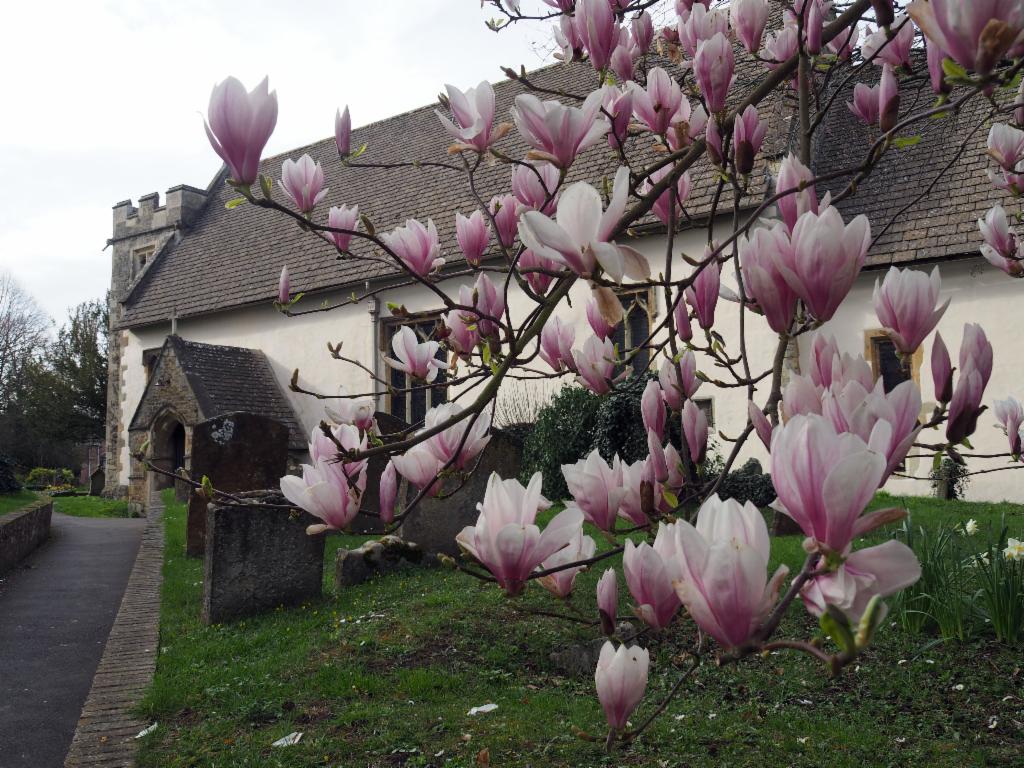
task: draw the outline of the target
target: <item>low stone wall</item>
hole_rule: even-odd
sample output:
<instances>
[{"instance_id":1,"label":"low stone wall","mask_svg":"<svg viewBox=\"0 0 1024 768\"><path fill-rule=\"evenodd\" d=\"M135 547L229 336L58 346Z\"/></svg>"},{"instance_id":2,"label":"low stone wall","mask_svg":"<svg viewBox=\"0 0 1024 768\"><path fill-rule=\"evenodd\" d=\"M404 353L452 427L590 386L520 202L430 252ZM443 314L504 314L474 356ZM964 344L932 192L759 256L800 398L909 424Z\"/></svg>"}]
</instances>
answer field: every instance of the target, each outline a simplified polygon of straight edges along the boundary
<instances>
[{"instance_id":1,"label":"low stone wall","mask_svg":"<svg viewBox=\"0 0 1024 768\"><path fill-rule=\"evenodd\" d=\"M0 576L9 572L23 559L38 547L49 536L52 513L52 500L44 499L33 503L22 509L0 516Z\"/></svg>"}]
</instances>

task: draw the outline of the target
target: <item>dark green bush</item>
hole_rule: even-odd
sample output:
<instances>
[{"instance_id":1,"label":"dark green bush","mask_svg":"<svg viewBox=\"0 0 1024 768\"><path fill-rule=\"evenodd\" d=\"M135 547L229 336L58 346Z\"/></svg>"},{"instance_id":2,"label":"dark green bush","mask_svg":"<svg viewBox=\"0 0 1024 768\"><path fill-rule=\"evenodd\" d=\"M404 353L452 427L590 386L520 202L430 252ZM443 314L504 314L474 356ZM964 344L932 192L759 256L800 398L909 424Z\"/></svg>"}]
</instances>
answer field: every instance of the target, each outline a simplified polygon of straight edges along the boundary
<instances>
[{"instance_id":1,"label":"dark green bush","mask_svg":"<svg viewBox=\"0 0 1024 768\"><path fill-rule=\"evenodd\" d=\"M539 410L536 424L527 435L524 443L521 479L526 482L533 473L539 471L543 473L545 495L552 500L564 499L568 494L561 471L561 465L577 461L591 450L601 398L579 386L569 386L560 390L550 402Z\"/></svg>"},{"instance_id":2,"label":"dark green bush","mask_svg":"<svg viewBox=\"0 0 1024 768\"><path fill-rule=\"evenodd\" d=\"M0 493L13 493L21 490L21 484L19 483L15 474L15 464L14 459L6 456L0 456Z\"/></svg>"},{"instance_id":3,"label":"dark green bush","mask_svg":"<svg viewBox=\"0 0 1024 768\"><path fill-rule=\"evenodd\" d=\"M769 474L763 473L761 465L756 459L751 458L738 469L727 474L718 489L718 495L723 499L733 498L741 503L750 501L761 509L765 508L777 497Z\"/></svg>"},{"instance_id":4,"label":"dark green bush","mask_svg":"<svg viewBox=\"0 0 1024 768\"><path fill-rule=\"evenodd\" d=\"M26 486L33 489L40 489L54 484L56 479L56 470L44 467L34 467L28 474L25 481Z\"/></svg>"},{"instance_id":5,"label":"dark green bush","mask_svg":"<svg viewBox=\"0 0 1024 768\"><path fill-rule=\"evenodd\" d=\"M610 461L617 453L624 462L631 463L646 458L648 454L647 432L644 428L641 412L641 399L648 382L657 377L651 374L631 376L618 384L609 394L601 398L597 413L595 428L590 450L596 448L605 459ZM669 439L676 447L680 445L680 426L678 418L670 418L668 423Z\"/></svg>"}]
</instances>

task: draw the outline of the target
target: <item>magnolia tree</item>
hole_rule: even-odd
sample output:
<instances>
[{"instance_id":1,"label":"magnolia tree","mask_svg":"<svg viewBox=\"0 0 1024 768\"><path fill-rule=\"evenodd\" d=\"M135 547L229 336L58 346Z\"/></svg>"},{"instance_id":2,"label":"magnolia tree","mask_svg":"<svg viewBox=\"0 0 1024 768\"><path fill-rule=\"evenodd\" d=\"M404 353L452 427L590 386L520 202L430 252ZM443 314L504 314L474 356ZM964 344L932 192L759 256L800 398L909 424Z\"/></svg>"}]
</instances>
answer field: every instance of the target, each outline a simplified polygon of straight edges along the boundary
<instances>
[{"instance_id":1,"label":"magnolia tree","mask_svg":"<svg viewBox=\"0 0 1024 768\"><path fill-rule=\"evenodd\" d=\"M243 201L298 222L297 234L333 242L341 259L372 261L433 294L447 311L429 341L406 328L397 333L387 365L406 373L411 388L428 389L442 368L457 396L404 434L379 435L372 401L356 394L342 398L310 438L310 464L280 482L286 499L323 520L311 533L347 527L360 510L371 455L391 457L379 481L380 518L392 528L417 511L419 499L451 493L471 473L488 442L493 401L508 380L575 379L597 394L610 392L633 356L644 350L658 367L641 400L650 455L632 464L595 453L562 469L572 498L542 529L536 517L552 503L541 495L542 479L489 478L476 523L457 535L464 556L454 565L515 598L531 581L565 599L582 569L620 554L634 614L652 632L692 636L690 664L671 693L712 649L721 664L783 647L812 655L833 675L867 647L887 610L881 600L917 580L921 568L910 549L896 540L854 550L859 537L906 515L900 508L865 513L868 502L911 452L965 461L993 365L993 351L981 326L965 325L955 368L946 344L936 332L930 343L936 407L924 416L919 386L911 379L886 392L864 359L840 353L834 338L818 330L845 302L874 240L865 215L846 219L836 205L923 121L952 118L971 100L984 103L979 127L988 126L993 189L1024 193L1024 104L1015 91L1024 52L1024 3L1020 0L796 1L659 2L659 29L652 20L653 0L488 1L498 17L487 24L495 32L523 20L550 19L560 59L592 65L591 91L554 97L523 72L505 71L522 86L508 115L496 115L494 90L487 81L465 91L449 85L437 114L437 131L452 137L448 155L387 164L389 168L433 166L469 188L477 209L452 212L461 256L441 245L434 222L414 219L381 233L353 201L324 212L324 170L307 155L283 163L276 198L271 177L259 172L261 154L277 120L277 100L265 80L250 92L232 77L215 87L206 132ZM618 576L610 567L597 584L597 616L607 637L595 673L597 694L608 720L608 744L635 737L668 703L662 702L636 727L628 720L645 695L650 656L634 637L618 636ZM798 573L768 572L771 541L760 509L718 496L719 483L750 439L767 446L778 509L805 533L806 561ZM940 273L892 268L874 288L874 310L905 362L928 340L948 305L939 301ZM723 472L706 472L709 424L693 398L699 388L718 386L747 393L749 421L730 441ZM873 140L857 163L817 179L809 168L813 135L831 109L836 119L873 125ZM682 255L674 237L684 222L697 161L709 156L714 194L710 216L753 208L753 214L711 231L701 257ZM768 129L758 103L779 95L794 106L797 138L766 192L751 180ZM667 309L662 320L627 353L610 340L624 313L616 290L625 285L661 292ZM1017 217L996 204L979 223L981 254L1010 277L1024 276L1024 251L1011 224ZM355 172L375 166L372 147L353 147L347 107L336 116L337 160ZM610 179L565 183L580 154L594 146L622 164ZM583 281L591 292L586 314L593 332L582 339L558 316L572 287ZM782 617L797 598L819 621L824 634L806 639L777 637ZM648 216L665 232L663 254L653 261L631 246L631 228ZM994 408L1010 439L1006 455L1020 462L1022 407L1010 397ZM776 350L768 366L757 366L746 337L758 323L777 335ZM802 336L811 362L803 374L786 374L786 353ZM508 165L507 186L484 190L479 171L495 162ZM911 85L936 92L918 108L900 110L901 91ZM284 270L278 303L286 314L299 314ZM739 313L738 332L727 337L715 329L724 313ZM600 553L582 526L586 520L613 543ZM401 509L395 505L402 477L417 491ZM696 351L720 370L717 380L697 371ZM837 195L818 197L816 183L846 182ZM514 131L530 148L524 157L509 152ZM836 98L836 82L855 83L848 103ZM683 437L678 446L668 440L673 420ZM721 285L723 271L735 278L736 291ZM372 249L351 250L354 240L369 241ZM738 65L758 76L735 78Z\"/></svg>"}]
</instances>

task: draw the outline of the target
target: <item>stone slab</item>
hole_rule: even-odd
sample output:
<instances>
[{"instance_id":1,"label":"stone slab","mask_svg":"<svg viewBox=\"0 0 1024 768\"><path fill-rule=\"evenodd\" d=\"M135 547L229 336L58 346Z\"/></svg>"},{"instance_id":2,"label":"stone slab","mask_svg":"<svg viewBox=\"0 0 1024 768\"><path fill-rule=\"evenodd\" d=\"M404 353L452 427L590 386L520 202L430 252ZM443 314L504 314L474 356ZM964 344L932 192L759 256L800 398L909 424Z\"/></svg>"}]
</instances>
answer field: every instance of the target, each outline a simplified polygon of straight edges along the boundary
<instances>
[{"instance_id":1,"label":"stone slab","mask_svg":"<svg viewBox=\"0 0 1024 768\"><path fill-rule=\"evenodd\" d=\"M280 479L287 471L289 430L286 425L269 417L250 413L234 413L216 417L195 425L192 430L191 459L191 474L197 480L207 475L216 488L229 493L277 488ZM207 518L206 499L193 491L189 496L186 532L186 555L196 557L204 556Z\"/></svg>"},{"instance_id":2,"label":"stone slab","mask_svg":"<svg viewBox=\"0 0 1024 768\"><path fill-rule=\"evenodd\" d=\"M207 515L202 612L202 620L208 624L219 623L272 610L280 606L297 605L321 594L322 587L325 535L307 536L305 528L320 521L307 513L253 503L244 505L208 505ZM270 496L268 500L275 504L285 504L283 498Z\"/></svg>"}]
</instances>

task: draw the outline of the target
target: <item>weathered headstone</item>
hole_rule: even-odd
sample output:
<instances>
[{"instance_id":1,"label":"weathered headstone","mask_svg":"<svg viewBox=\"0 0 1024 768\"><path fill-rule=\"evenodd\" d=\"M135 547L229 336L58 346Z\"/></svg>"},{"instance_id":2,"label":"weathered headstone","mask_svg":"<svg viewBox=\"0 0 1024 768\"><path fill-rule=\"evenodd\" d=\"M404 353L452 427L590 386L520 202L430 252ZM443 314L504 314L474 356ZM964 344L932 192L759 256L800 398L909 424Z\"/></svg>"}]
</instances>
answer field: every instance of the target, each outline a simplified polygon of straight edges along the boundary
<instances>
[{"instance_id":1,"label":"weathered headstone","mask_svg":"<svg viewBox=\"0 0 1024 768\"><path fill-rule=\"evenodd\" d=\"M231 493L278 487L279 480L287 472L288 428L280 422L265 416L248 413L235 413L217 417L195 425L192 431L191 458L191 475L197 480L206 474L216 489ZM186 538L186 555L202 557L205 550L207 511L207 499L193 491L189 498Z\"/></svg>"},{"instance_id":2,"label":"weathered headstone","mask_svg":"<svg viewBox=\"0 0 1024 768\"><path fill-rule=\"evenodd\" d=\"M488 479L492 472L496 472L504 479L517 477L521 467L522 447L520 442L501 429L495 429L474 473L460 488L447 498L425 498L404 522L400 531L402 538L418 545L426 552L456 555L459 550L454 538L466 525L474 525L478 517L477 504L483 499ZM411 501L415 489L409 489L409 497Z\"/></svg>"},{"instance_id":3,"label":"weathered headstone","mask_svg":"<svg viewBox=\"0 0 1024 768\"><path fill-rule=\"evenodd\" d=\"M369 458L367 465L367 483L360 510L371 514L359 514L352 521L351 528L354 533L382 533L385 527L375 515L379 513L379 481L389 459L387 455L379 455ZM409 429L409 424L385 412L376 412L374 416L381 439L385 444L402 439Z\"/></svg>"},{"instance_id":4,"label":"weathered headstone","mask_svg":"<svg viewBox=\"0 0 1024 768\"><path fill-rule=\"evenodd\" d=\"M353 550L339 549L336 554L334 583L336 591L340 592L346 587L361 584L377 575L389 573L433 560L431 556L425 554L417 545L409 543L395 536L385 536L377 541L368 541L358 548Z\"/></svg>"},{"instance_id":5,"label":"weathered headstone","mask_svg":"<svg viewBox=\"0 0 1024 768\"><path fill-rule=\"evenodd\" d=\"M287 503L279 494L238 494L249 503L242 505L209 504L207 511L206 541L202 609L202 620L209 625L275 609L279 606L293 606L320 595L322 588L325 534L308 535L305 528L320 521L307 513L286 508Z\"/></svg>"},{"instance_id":6,"label":"weathered headstone","mask_svg":"<svg viewBox=\"0 0 1024 768\"><path fill-rule=\"evenodd\" d=\"M105 472L102 467L98 467L90 476L90 496L100 496L105 486Z\"/></svg>"}]
</instances>

